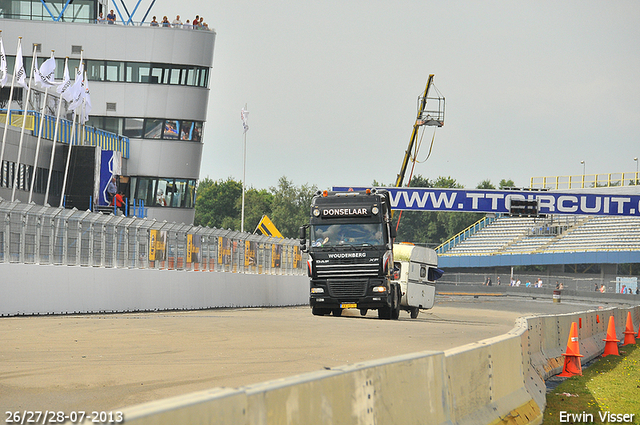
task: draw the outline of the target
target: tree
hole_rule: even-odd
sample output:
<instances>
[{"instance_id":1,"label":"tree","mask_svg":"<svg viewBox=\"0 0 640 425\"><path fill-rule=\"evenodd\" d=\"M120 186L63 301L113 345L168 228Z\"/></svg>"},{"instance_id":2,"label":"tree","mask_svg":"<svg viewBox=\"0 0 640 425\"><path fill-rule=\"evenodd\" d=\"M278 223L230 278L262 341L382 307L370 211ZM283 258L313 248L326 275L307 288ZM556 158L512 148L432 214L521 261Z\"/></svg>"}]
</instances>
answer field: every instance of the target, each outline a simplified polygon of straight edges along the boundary
<instances>
[{"instance_id":1,"label":"tree","mask_svg":"<svg viewBox=\"0 0 640 425\"><path fill-rule=\"evenodd\" d=\"M492 184L489 179L485 179L476 186L476 189L496 189L495 185Z\"/></svg>"},{"instance_id":2,"label":"tree","mask_svg":"<svg viewBox=\"0 0 640 425\"><path fill-rule=\"evenodd\" d=\"M293 183L283 176L279 180L277 187L271 187L270 189L273 194L272 211L272 217L270 217L276 227L285 237L294 238L298 237L298 228L309 222L310 207L312 198L318 189L315 185L310 186L306 184L299 187L294 186Z\"/></svg>"},{"instance_id":3,"label":"tree","mask_svg":"<svg viewBox=\"0 0 640 425\"><path fill-rule=\"evenodd\" d=\"M237 199L242 195L242 183L234 180L230 177L225 181L222 180L214 181L207 177L200 181L197 189L195 215L194 224L209 227L224 228L226 218L229 217L239 217L240 209L237 205Z\"/></svg>"},{"instance_id":4,"label":"tree","mask_svg":"<svg viewBox=\"0 0 640 425\"><path fill-rule=\"evenodd\" d=\"M271 217L271 207L273 200L273 194L265 189L256 189L252 187L245 191L245 214L244 231L251 233L255 230L258 224L264 215ZM235 206L238 214L232 217L228 216L223 219L222 227L237 230L241 230L242 208L242 197L240 193Z\"/></svg>"},{"instance_id":5,"label":"tree","mask_svg":"<svg viewBox=\"0 0 640 425\"><path fill-rule=\"evenodd\" d=\"M515 187L515 183L510 179L508 180L502 179L499 184L499 188L502 189L506 187Z\"/></svg>"}]
</instances>

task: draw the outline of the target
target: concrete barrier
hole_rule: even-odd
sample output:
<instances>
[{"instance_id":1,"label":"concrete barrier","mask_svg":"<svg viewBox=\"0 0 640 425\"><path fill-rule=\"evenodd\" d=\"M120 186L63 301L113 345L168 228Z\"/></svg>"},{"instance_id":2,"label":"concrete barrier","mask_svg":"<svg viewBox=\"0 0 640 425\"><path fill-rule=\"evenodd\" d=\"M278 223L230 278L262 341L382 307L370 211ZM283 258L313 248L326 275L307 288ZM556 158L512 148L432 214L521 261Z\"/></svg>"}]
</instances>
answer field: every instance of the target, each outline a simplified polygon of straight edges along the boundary
<instances>
[{"instance_id":1,"label":"concrete barrier","mask_svg":"<svg viewBox=\"0 0 640 425\"><path fill-rule=\"evenodd\" d=\"M396 423L480 425L504 423L519 424L541 424L546 400L545 379L558 373L562 368L571 322L583 323L579 330L580 347L586 361L601 354L604 348L603 340L610 315L615 318L618 338L623 333L627 312L631 311L635 324L640 318L640 305L629 308L614 308L561 315L519 318L511 331L506 334L442 352L422 352L305 374L231 390L216 389L132 407L123 410L126 421L137 425L155 424L194 423L264 425L297 424L303 425Z\"/></svg>"}]
</instances>

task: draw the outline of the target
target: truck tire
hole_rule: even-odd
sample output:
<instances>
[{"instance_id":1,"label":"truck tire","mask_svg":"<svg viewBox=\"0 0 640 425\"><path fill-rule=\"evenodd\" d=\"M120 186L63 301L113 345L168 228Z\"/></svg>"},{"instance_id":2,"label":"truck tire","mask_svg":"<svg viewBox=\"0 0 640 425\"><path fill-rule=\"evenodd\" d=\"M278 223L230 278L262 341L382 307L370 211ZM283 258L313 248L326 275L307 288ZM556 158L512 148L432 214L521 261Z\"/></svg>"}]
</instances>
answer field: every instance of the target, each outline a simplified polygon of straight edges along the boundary
<instances>
[{"instance_id":1,"label":"truck tire","mask_svg":"<svg viewBox=\"0 0 640 425\"><path fill-rule=\"evenodd\" d=\"M393 286L394 290L393 293L394 293L392 301L392 305L390 313L390 318L393 320L397 320L399 319L400 309L400 300L399 289L397 286Z\"/></svg>"},{"instance_id":2,"label":"truck tire","mask_svg":"<svg viewBox=\"0 0 640 425\"><path fill-rule=\"evenodd\" d=\"M411 307L410 312L410 316L412 319L416 319L418 317L420 309L417 307Z\"/></svg>"},{"instance_id":3,"label":"truck tire","mask_svg":"<svg viewBox=\"0 0 640 425\"><path fill-rule=\"evenodd\" d=\"M330 314L331 310L327 309L320 308L316 307L312 307L312 314L316 316L322 316Z\"/></svg>"},{"instance_id":4,"label":"truck tire","mask_svg":"<svg viewBox=\"0 0 640 425\"><path fill-rule=\"evenodd\" d=\"M391 308L389 307L382 307L378 308L378 317L379 319L390 320L391 318Z\"/></svg>"}]
</instances>

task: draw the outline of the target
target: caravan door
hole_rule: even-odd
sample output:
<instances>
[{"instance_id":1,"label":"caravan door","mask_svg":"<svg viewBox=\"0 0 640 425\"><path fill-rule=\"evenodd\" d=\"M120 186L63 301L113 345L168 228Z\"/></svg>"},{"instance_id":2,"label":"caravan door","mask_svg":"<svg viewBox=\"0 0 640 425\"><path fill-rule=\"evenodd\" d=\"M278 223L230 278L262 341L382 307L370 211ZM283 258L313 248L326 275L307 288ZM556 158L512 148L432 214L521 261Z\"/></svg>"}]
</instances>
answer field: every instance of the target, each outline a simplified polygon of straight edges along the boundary
<instances>
[{"instance_id":1,"label":"caravan door","mask_svg":"<svg viewBox=\"0 0 640 425\"><path fill-rule=\"evenodd\" d=\"M411 307L417 307L423 309L429 309L433 307L435 300L435 282L428 282L428 265L414 262L410 262L406 292L406 298L407 304Z\"/></svg>"}]
</instances>

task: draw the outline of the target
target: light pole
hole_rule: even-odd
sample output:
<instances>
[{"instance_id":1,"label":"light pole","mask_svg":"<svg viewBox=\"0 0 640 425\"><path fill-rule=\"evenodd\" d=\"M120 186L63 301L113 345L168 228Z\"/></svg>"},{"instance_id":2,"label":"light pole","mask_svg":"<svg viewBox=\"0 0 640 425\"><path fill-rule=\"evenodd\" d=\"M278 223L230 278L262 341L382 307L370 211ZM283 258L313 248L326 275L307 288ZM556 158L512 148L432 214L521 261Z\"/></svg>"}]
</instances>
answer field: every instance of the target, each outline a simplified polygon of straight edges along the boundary
<instances>
[{"instance_id":1,"label":"light pole","mask_svg":"<svg viewBox=\"0 0 640 425\"><path fill-rule=\"evenodd\" d=\"M585 186L585 169L586 165L584 160L583 160L580 162L583 166L582 183L582 188L586 187Z\"/></svg>"},{"instance_id":2,"label":"light pole","mask_svg":"<svg viewBox=\"0 0 640 425\"><path fill-rule=\"evenodd\" d=\"M635 182L636 186L638 183L638 178L639 180L638 171L638 157L634 157L634 161L636 162L636 167Z\"/></svg>"}]
</instances>

